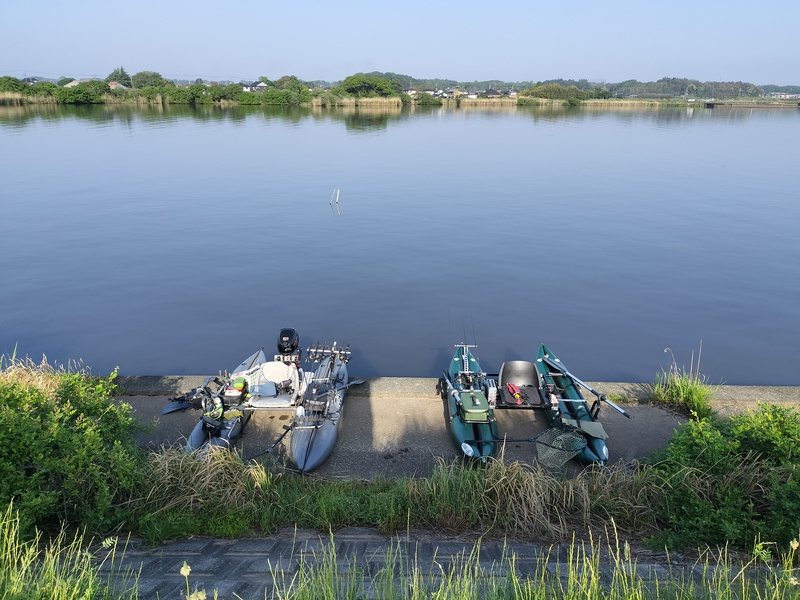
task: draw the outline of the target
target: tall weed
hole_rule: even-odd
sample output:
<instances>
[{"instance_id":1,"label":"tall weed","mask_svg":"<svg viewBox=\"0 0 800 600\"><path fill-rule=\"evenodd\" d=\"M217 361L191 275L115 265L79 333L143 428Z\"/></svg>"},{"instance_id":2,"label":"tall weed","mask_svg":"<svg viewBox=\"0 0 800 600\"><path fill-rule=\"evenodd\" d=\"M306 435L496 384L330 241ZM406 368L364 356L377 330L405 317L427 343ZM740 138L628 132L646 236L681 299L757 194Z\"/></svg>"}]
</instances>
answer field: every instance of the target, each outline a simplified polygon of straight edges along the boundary
<instances>
[{"instance_id":1,"label":"tall weed","mask_svg":"<svg viewBox=\"0 0 800 600\"><path fill-rule=\"evenodd\" d=\"M697 419L704 419L713 416L713 411L710 400L719 387L708 385L706 376L700 373L700 363L702 351L702 342L701 342L696 364L693 350L689 368L678 366L671 349L667 348L663 351L669 352L672 358L669 368L657 375L653 393L653 400L657 403L675 408Z\"/></svg>"},{"instance_id":2,"label":"tall weed","mask_svg":"<svg viewBox=\"0 0 800 600\"><path fill-rule=\"evenodd\" d=\"M0 514L0 598L11 600L45 599L52 600L117 600L138 598L135 574L121 572L118 566L123 557L117 555L117 539L110 538L100 545L100 556L88 550L86 541L80 533L69 537L63 529L49 542L45 542L38 531L31 540L23 539L18 512L10 502L4 513ZM108 580L101 579L100 574L102 566L107 566ZM109 583L112 576L118 581L113 588Z\"/></svg>"},{"instance_id":3,"label":"tall weed","mask_svg":"<svg viewBox=\"0 0 800 600\"><path fill-rule=\"evenodd\" d=\"M159 452L152 452L144 463L143 493L133 499L130 505L134 518L143 534L152 539L163 539L178 535L194 534L232 536L238 535L250 529L255 515L262 507L276 501L275 480L279 478L257 463L244 463L238 454L218 447L209 447L209 452L200 456L186 453L181 449L163 449Z\"/></svg>"}]
</instances>

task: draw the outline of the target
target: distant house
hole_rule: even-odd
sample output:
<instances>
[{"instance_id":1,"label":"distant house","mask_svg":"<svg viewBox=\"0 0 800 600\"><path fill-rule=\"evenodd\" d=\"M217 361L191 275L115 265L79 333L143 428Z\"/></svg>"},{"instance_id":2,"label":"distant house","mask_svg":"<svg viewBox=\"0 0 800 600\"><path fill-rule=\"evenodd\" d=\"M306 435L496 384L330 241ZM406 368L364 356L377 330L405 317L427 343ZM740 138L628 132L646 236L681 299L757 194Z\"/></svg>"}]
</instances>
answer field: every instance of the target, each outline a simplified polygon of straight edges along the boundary
<instances>
[{"instance_id":1,"label":"distant house","mask_svg":"<svg viewBox=\"0 0 800 600\"><path fill-rule=\"evenodd\" d=\"M480 95L491 98L498 98L503 96L503 94L496 90L491 88L486 90Z\"/></svg>"},{"instance_id":2,"label":"distant house","mask_svg":"<svg viewBox=\"0 0 800 600\"><path fill-rule=\"evenodd\" d=\"M266 90L269 86L265 83L261 81L257 81L249 85L243 85L243 91L250 92L262 92Z\"/></svg>"},{"instance_id":3,"label":"distant house","mask_svg":"<svg viewBox=\"0 0 800 600\"><path fill-rule=\"evenodd\" d=\"M129 87L123 85L123 84L113 81L112 81L108 83L110 89L113 90L127 90L128 88Z\"/></svg>"},{"instance_id":4,"label":"distant house","mask_svg":"<svg viewBox=\"0 0 800 600\"><path fill-rule=\"evenodd\" d=\"M78 85L79 85L80 81L73 79L73 80L64 85L63 87L68 88L74 87Z\"/></svg>"}]
</instances>

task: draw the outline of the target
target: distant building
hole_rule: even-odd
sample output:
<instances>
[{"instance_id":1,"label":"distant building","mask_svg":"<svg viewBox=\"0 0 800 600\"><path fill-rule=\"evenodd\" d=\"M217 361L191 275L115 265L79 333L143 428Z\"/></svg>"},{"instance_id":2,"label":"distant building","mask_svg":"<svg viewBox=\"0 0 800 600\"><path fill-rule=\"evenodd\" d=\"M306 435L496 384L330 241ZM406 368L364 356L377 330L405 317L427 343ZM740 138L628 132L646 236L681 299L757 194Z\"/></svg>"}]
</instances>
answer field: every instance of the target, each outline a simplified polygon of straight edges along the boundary
<instances>
[{"instance_id":1,"label":"distant building","mask_svg":"<svg viewBox=\"0 0 800 600\"><path fill-rule=\"evenodd\" d=\"M249 85L243 85L243 91L250 92L260 92L265 91L269 86L265 83L260 81L256 81Z\"/></svg>"},{"instance_id":2,"label":"distant building","mask_svg":"<svg viewBox=\"0 0 800 600\"><path fill-rule=\"evenodd\" d=\"M113 90L125 90L129 89L128 87L123 85L123 84L113 81L108 83L110 89Z\"/></svg>"}]
</instances>

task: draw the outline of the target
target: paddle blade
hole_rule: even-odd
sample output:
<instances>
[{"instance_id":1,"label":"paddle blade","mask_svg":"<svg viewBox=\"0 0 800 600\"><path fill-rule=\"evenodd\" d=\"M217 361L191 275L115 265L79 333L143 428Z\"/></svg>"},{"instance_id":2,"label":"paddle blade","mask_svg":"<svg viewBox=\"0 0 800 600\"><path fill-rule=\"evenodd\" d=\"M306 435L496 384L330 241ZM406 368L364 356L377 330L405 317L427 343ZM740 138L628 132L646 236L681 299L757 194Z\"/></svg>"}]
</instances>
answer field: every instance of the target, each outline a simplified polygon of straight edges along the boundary
<instances>
[{"instance_id":1,"label":"paddle blade","mask_svg":"<svg viewBox=\"0 0 800 600\"><path fill-rule=\"evenodd\" d=\"M199 403L194 402L180 401L174 401L167 404L162 411L162 415L170 414L170 413L191 408L195 409L200 407Z\"/></svg>"}]
</instances>

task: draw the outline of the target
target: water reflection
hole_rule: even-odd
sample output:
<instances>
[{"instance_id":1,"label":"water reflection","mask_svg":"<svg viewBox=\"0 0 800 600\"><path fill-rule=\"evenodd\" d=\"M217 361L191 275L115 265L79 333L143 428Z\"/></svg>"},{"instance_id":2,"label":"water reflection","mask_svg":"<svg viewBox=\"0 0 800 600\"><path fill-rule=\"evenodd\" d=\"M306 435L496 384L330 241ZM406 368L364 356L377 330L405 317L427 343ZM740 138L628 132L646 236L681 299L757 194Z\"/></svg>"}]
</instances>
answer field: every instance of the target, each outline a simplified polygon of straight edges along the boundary
<instances>
[{"instance_id":1,"label":"water reflection","mask_svg":"<svg viewBox=\"0 0 800 600\"><path fill-rule=\"evenodd\" d=\"M800 112L775 110L532 108L475 106L451 107L349 107L332 109L190 106L0 107L0 149L4 170L0 251L0 350L58 359L82 358L100 373L120 365L125 373L213 373L285 324L328 342L344 334L358 351L358 375L438 375L442 350L454 343L453 312L474 323L482 358L495 370L503 359L526 358L536 342L548 342L587 380L651 381L666 346L686 351L703 340L705 372L728 383L796 384L800 350L796 323L800 322L797 229L800 219L793 154ZM771 357L757 372L740 369L756 354ZM341 213L332 211L331 192L341 187Z\"/></svg>"},{"instance_id":2,"label":"water reflection","mask_svg":"<svg viewBox=\"0 0 800 600\"><path fill-rule=\"evenodd\" d=\"M274 120L289 124L298 124L308 119L342 123L348 132L357 133L384 131L391 126L411 118L435 118L448 113L479 116L485 118L514 116L535 121L551 122L566 121L579 123L604 118L628 125L639 122L653 123L659 126L671 127L688 125L697 120L742 123L752 119L756 113L761 119L773 111L785 112L776 108L729 108L675 107L586 105L574 107L551 104L543 106L519 107L509 104L463 103L455 107L413 107L393 105L332 107L268 107L201 105L196 106L149 104L138 105L114 104L87 106L67 106L51 104L0 106L0 128L21 129L36 123L46 124L66 120L86 121L99 125L114 123L132 125L138 121L163 127L187 118L202 123L229 123L244 124L250 119Z\"/></svg>"}]
</instances>

